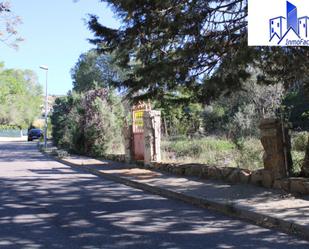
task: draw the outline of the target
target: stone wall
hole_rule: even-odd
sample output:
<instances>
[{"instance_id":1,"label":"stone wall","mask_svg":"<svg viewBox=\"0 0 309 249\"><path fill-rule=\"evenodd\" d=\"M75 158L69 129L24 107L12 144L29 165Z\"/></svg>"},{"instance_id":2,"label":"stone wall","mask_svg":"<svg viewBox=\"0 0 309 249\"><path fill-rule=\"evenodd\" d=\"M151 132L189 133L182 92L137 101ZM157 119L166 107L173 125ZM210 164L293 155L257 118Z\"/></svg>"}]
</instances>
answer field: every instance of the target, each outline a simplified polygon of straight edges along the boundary
<instances>
[{"instance_id":1,"label":"stone wall","mask_svg":"<svg viewBox=\"0 0 309 249\"><path fill-rule=\"evenodd\" d=\"M261 141L265 151L263 160L264 162L264 169L253 171L238 168L209 166L204 164L188 164L166 163L160 162L160 130L160 112L154 111L148 111L144 113L145 134L144 132L145 146L145 162L134 162L137 166L150 169L188 177L198 177L202 179L211 179L222 180L234 184L252 184L263 187L279 189L296 194L309 195L309 178L289 178L288 176L292 163L290 149L291 151L290 139L287 127L283 125L279 120L273 119L266 119L262 120L260 125L261 133ZM126 143L126 155L117 155L115 156L109 155L107 159L123 162L129 162L131 158L130 145L131 135L127 128L124 132Z\"/></svg>"},{"instance_id":2,"label":"stone wall","mask_svg":"<svg viewBox=\"0 0 309 249\"><path fill-rule=\"evenodd\" d=\"M209 179L220 180L225 181L232 184L251 184L267 188L271 188L280 189L291 193L305 195L309 195L309 178L292 178L274 179L271 172L267 170L263 169L252 171L244 169L233 168L229 167L222 167L210 166L202 164L184 164L162 163L152 163L152 164L144 166L141 163L140 166L152 170L156 170L181 176L192 177L198 177L202 179Z\"/></svg>"},{"instance_id":3,"label":"stone wall","mask_svg":"<svg viewBox=\"0 0 309 249\"><path fill-rule=\"evenodd\" d=\"M291 193L302 195L309 195L309 178L301 178L299 177L295 178L289 177L291 178L274 179L270 171L263 169L252 171L246 169L242 169L229 167L222 167L210 166L203 164L188 164L153 162L149 164L145 164L142 162L134 162L137 167L149 169L186 177L197 177L201 179L206 179L221 180L233 184L252 184L261 187L279 189ZM126 158L125 155L107 155L104 159L120 162L126 162Z\"/></svg>"}]
</instances>

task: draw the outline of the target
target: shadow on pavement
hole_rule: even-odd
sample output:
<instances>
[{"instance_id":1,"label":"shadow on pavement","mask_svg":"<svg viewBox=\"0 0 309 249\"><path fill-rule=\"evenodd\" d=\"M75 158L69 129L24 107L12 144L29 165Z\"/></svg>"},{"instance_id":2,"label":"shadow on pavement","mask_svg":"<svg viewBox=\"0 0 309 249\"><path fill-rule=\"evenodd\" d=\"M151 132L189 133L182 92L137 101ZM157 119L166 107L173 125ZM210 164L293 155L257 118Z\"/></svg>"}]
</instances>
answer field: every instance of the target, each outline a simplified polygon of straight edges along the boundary
<instances>
[{"instance_id":1,"label":"shadow on pavement","mask_svg":"<svg viewBox=\"0 0 309 249\"><path fill-rule=\"evenodd\" d=\"M165 249L230 248L308 248L308 243L286 235L223 216L215 212L199 209L185 204L124 186L83 172L77 169L73 169L56 162L44 161L44 157L34 152L32 145L18 144L17 148L34 155L23 171L16 167L17 175L12 170L12 163L8 167L1 147L0 168L0 229L0 248L11 249L19 248L91 249L102 248L153 249L161 248ZM21 152L16 161L24 160ZM11 169L8 174L4 173L7 168ZM5 154L11 155L9 148Z\"/></svg>"},{"instance_id":2,"label":"shadow on pavement","mask_svg":"<svg viewBox=\"0 0 309 249\"><path fill-rule=\"evenodd\" d=\"M35 142L0 142L0 163L3 162L14 162L18 161L23 162L40 161L44 161L49 160L41 154L36 148L37 148L37 142L33 141Z\"/></svg>"},{"instance_id":3,"label":"shadow on pavement","mask_svg":"<svg viewBox=\"0 0 309 249\"><path fill-rule=\"evenodd\" d=\"M141 191L110 182L102 182L98 179L73 170L71 178L61 179L50 175L48 179L40 176L14 180L0 178L1 191L0 196L1 205L0 210L0 248L98 248L222 248L308 248L308 244L281 234L225 217L212 212L201 210L156 196L146 194ZM74 177L79 174L78 180Z\"/></svg>"}]
</instances>

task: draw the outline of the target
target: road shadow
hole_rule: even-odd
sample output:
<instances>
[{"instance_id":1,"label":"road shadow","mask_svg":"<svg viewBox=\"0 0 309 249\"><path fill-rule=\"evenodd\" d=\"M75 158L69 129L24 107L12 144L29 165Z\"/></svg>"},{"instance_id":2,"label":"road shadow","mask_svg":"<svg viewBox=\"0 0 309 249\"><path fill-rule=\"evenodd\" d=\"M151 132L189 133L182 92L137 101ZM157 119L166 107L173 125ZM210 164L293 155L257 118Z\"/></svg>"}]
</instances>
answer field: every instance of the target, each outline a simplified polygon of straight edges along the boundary
<instances>
[{"instance_id":1,"label":"road shadow","mask_svg":"<svg viewBox=\"0 0 309 249\"><path fill-rule=\"evenodd\" d=\"M24 142L20 141L22 142L0 142L0 163L3 162L29 162L46 161L50 160L37 150L37 142Z\"/></svg>"},{"instance_id":2,"label":"road shadow","mask_svg":"<svg viewBox=\"0 0 309 249\"><path fill-rule=\"evenodd\" d=\"M226 217L215 212L199 209L177 201L169 200L159 196L153 195L87 174L78 169L73 169L55 162L55 165L42 169L31 169L31 174L15 177L0 177L0 190L0 248L10 249L21 248L54 248L58 249L79 248L83 249L108 248L126 248L130 249L143 248L183 249L212 248L308 248L309 244L281 233L275 232Z\"/></svg>"}]
</instances>

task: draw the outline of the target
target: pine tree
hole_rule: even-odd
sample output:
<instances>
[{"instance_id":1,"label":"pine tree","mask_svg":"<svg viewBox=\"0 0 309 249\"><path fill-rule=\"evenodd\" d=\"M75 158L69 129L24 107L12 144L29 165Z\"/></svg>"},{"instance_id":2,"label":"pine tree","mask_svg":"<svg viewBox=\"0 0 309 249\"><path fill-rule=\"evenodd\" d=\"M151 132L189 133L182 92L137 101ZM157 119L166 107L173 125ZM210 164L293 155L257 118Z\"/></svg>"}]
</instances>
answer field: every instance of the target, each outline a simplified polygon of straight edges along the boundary
<instances>
[{"instance_id":1,"label":"pine tree","mask_svg":"<svg viewBox=\"0 0 309 249\"><path fill-rule=\"evenodd\" d=\"M180 86L200 91L201 84L200 79L206 75L211 75L221 64L222 56L227 57L239 52L239 48L244 47L247 41L246 26L247 7L244 0L223 1L187 0L131 1L125 0L115 1L106 1L113 9L124 24L123 28L116 30L105 27L99 23L95 16L91 16L89 23L90 29L94 31L96 38L92 40L102 52L115 52L118 63L124 68L128 68L132 70L127 80L120 84L127 87L131 96L142 90L145 98L162 96L166 91L171 91Z\"/></svg>"},{"instance_id":2,"label":"pine tree","mask_svg":"<svg viewBox=\"0 0 309 249\"><path fill-rule=\"evenodd\" d=\"M309 50L305 47L247 47L247 28L248 0L145 0L141 1L131 0L100 0L109 4L122 23L120 29L112 29L100 24L97 17L92 15L89 21L89 27L94 33L96 37L90 41L97 45L98 50L103 53L114 53L117 64L129 71L127 80L118 82L118 86L125 87L128 91L128 96L133 96L137 99L145 99L152 98L163 99L166 94L174 93L177 88L182 87L194 92L196 100L203 102L207 102L225 93L234 92L242 87L242 83L251 76L249 68L259 68L261 73L257 76L258 82L266 84L283 83L286 87L300 81L308 88L309 84L308 74L309 68Z\"/></svg>"}]
</instances>

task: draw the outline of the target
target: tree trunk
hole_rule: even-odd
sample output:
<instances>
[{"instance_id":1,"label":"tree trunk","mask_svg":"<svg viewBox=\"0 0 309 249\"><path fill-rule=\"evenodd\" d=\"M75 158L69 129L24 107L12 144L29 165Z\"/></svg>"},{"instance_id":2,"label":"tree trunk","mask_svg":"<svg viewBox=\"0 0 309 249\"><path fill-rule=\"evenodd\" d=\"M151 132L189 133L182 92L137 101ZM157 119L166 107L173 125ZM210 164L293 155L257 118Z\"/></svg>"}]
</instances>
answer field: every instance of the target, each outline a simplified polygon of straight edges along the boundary
<instances>
[{"instance_id":1,"label":"tree trunk","mask_svg":"<svg viewBox=\"0 0 309 249\"><path fill-rule=\"evenodd\" d=\"M308 142L306 148L305 158L302 166L302 175L307 176L305 177L309 177L309 136L308 138Z\"/></svg>"},{"instance_id":2,"label":"tree trunk","mask_svg":"<svg viewBox=\"0 0 309 249\"><path fill-rule=\"evenodd\" d=\"M165 137L168 137L168 131L167 124L165 116L163 116L163 120L164 126Z\"/></svg>"}]
</instances>

